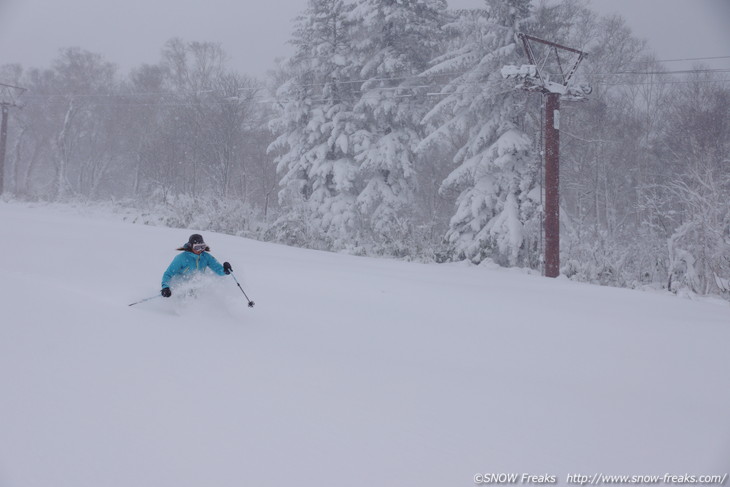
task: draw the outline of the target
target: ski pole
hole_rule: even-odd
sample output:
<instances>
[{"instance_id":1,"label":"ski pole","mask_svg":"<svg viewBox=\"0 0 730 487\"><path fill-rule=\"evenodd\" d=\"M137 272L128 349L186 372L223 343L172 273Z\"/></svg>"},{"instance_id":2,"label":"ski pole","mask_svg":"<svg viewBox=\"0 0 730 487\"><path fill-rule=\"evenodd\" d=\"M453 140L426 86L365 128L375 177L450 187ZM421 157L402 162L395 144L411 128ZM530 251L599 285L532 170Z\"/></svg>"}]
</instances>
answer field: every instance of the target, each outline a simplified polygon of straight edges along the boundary
<instances>
[{"instance_id":1,"label":"ski pole","mask_svg":"<svg viewBox=\"0 0 730 487\"><path fill-rule=\"evenodd\" d=\"M132 303L127 306L131 306L157 298L161 297L161 295L159 294L157 295L140 300Z\"/></svg>"},{"instance_id":2,"label":"ski pole","mask_svg":"<svg viewBox=\"0 0 730 487\"><path fill-rule=\"evenodd\" d=\"M255 303L251 300L248 297L238 281L232 271L230 273L236 283L243 294L248 301L248 306L252 308L254 307Z\"/></svg>"}]
</instances>

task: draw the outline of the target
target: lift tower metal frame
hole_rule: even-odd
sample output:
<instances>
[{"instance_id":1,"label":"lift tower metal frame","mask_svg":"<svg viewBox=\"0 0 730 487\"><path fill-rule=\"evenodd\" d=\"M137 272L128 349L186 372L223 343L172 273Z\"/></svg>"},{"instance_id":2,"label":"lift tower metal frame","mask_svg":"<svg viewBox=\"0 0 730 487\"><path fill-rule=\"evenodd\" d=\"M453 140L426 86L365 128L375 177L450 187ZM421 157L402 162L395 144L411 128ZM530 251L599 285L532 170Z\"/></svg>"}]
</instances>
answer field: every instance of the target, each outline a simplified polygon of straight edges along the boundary
<instances>
[{"instance_id":1,"label":"lift tower metal frame","mask_svg":"<svg viewBox=\"0 0 730 487\"><path fill-rule=\"evenodd\" d=\"M544 275L548 277L557 277L560 272L559 156L560 104L561 99L573 101L583 100L592 91L588 85L573 85L571 81L581 61L587 56L586 52L518 32L517 38L521 41L530 64L519 66L505 66L502 70L503 78L515 78L520 81L516 88L541 93L545 98L544 151L545 177L544 185L545 191L544 223L545 249L545 260ZM561 51L577 57L567 71L563 71L563 61L560 56ZM538 60L533 49L533 43L539 44L545 53L542 59ZM552 81L550 76L557 76L559 81ZM551 67L554 73L547 73Z\"/></svg>"}]
</instances>

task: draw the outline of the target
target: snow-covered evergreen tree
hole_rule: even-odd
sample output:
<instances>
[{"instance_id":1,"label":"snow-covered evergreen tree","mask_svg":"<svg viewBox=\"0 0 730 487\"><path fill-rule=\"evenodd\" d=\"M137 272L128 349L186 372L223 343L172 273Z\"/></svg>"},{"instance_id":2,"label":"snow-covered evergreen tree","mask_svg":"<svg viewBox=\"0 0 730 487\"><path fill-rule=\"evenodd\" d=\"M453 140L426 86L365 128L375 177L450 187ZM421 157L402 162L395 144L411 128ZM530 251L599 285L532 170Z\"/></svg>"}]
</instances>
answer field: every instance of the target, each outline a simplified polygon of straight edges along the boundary
<instances>
[{"instance_id":1,"label":"snow-covered evergreen tree","mask_svg":"<svg viewBox=\"0 0 730 487\"><path fill-rule=\"evenodd\" d=\"M446 4L445 0L359 0L350 16L356 28L353 41L353 55L363 67L358 75L362 78L360 102L354 108L363 125L356 135L356 155L364 187L356 199L370 237L382 252L403 253L412 230L416 167L416 148L423 136L420 122L427 111L424 80L416 77L425 70L441 44Z\"/></svg>"},{"instance_id":2,"label":"snow-covered evergreen tree","mask_svg":"<svg viewBox=\"0 0 730 487\"><path fill-rule=\"evenodd\" d=\"M281 111L279 117L272 121L271 128L278 136L269 149L279 154L276 160L278 170L282 178L279 196L285 215L276 225L283 239L293 243L313 243L312 239L322 238L326 247L343 248L356 238L358 226L355 202L357 191L355 184L357 169L350 138L355 129L352 110L355 102L354 87L348 80L353 70L348 59L350 49L347 14L351 7L341 0L309 0L307 8L298 19L292 42L296 47L296 52L289 62L290 78L276 91Z\"/></svg>"},{"instance_id":3,"label":"snow-covered evergreen tree","mask_svg":"<svg viewBox=\"0 0 730 487\"><path fill-rule=\"evenodd\" d=\"M521 22L528 18L530 0L485 0L485 10L462 11L450 28L458 32L457 43L450 52L434 60L433 65L425 74L455 73L441 91L447 95L425 116L425 122L435 127L419 148L425 151L433 144L450 143L454 140L466 140L453 158L457 166L441 185L441 192L458 194L456 206L446 237L454 258L467 258L477 262L487 258L509 265L536 265L538 254L535 244L539 237L539 210L540 190L537 179L538 167L531 138L522 130L526 95L514 89L514 81L503 81L500 71L505 64L519 64L521 55L515 42L515 34Z\"/></svg>"}]
</instances>

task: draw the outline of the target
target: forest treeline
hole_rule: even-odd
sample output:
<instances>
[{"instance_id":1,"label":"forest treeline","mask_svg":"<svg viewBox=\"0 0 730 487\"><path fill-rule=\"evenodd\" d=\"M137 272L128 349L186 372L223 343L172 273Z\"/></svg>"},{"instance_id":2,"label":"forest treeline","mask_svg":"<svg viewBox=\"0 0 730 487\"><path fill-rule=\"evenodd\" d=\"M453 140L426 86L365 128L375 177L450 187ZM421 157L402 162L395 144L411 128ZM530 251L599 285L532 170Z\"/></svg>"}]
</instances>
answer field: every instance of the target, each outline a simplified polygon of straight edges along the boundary
<instances>
[{"instance_id":1,"label":"forest treeline","mask_svg":"<svg viewBox=\"0 0 730 487\"><path fill-rule=\"evenodd\" d=\"M575 75L575 82L593 88L585 100L560 103L561 274L576 280L625 287L649 287L730 297L730 92L726 70L712 70L700 64L681 72L654 55L619 16L599 16L580 1L485 0L483 9L451 10L444 0L309 0L292 27L293 56L278 61L264 80L232 70L220 44L171 38L161 49L159 62L122 73L101 55L76 47L62 49L50 67L1 66L0 82L25 88L10 116L3 194L19 199L111 201L165 216L164 224L214 230L311 248L442 262L464 260L538 269L543 267L543 95L516 88L515 80L502 77L503 66L527 64L527 56L516 34L520 32L587 52ZM558 77L554 52L543 68ZM570 67L577 59L561 54L559 69ZM546 61L551 53L537 47L535 54Z\"/></svg>"}]
</instances>

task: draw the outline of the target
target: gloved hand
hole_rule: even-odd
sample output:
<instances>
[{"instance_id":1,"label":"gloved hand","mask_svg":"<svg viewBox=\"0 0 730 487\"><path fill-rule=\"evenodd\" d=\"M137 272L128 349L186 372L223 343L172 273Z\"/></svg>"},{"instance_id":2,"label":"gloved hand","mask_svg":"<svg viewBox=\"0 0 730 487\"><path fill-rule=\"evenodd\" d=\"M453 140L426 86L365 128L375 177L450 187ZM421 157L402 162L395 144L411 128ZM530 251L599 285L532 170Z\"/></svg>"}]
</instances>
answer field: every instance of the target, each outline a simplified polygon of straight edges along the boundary
<instances>
[{"instance_id":1,"label":"gloved hand","mask_svg":"<svg viewBox=\"0 0 730 487\"><path fill-rule=\"evenodd\" d=\"M228 262L224 262L223 264L223 268L226 275L230 274L232 271L233 270L231 264Z\"/></svg>"},{"instance_id":2,"label":"gloved hand","mask_svg":"<svg viewBox=\"0 0 730 487\"><path fill-rule=\"evenodd\" d=\"M165 287L161 289L161 295L166 298L170 297L172 293L171 292L170 288L166 287Z\"/></svg>"}]
</instances>

